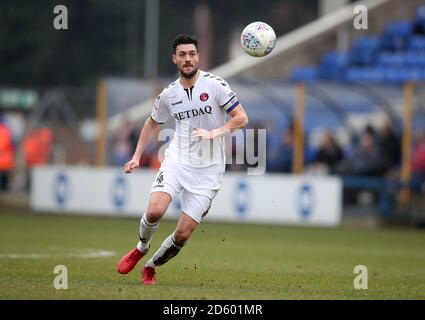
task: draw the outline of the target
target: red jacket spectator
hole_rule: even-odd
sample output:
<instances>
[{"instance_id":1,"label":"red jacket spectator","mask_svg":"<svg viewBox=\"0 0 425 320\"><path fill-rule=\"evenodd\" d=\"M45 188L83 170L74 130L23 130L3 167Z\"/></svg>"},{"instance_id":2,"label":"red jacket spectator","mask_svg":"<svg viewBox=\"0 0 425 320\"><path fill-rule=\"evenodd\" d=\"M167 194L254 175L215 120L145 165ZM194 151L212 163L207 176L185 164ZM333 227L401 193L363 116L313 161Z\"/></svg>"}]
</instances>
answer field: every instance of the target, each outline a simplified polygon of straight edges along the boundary
<instances>
[{"instance_id":1,"label":"red jacket spectator","mask_svg":"<svg viewBox=\"0 0 425 320\"><path fill-rule=\"evenodd\" d=\"M4 124L0 123L0 171L11 171L14 167L15 162L14 155L14 150L11 133L8 127L7 128Z\"/></svg>"},{"instance_id":2,"label":"red jacket spectator","mask_svg":"<svg viewBox=\"0 0 425 320\"><path fill-rule=\"evenodd\" d=\"M39 129L35 129L29 132L23 140L23 147L26 164L30 168L35 166L44 164L48 163L52 147L53 136L50 129L46 128Z\"/></svg>"},{"instance_id":3,"label":"red jacket spectator","mask_svg":"<svg viewBox=\"0 0 425 320\"><path fill-rule=\"evenodd\" d=\"M416 146L413 151L412 160L412 171L415 173L425 173L425 143L421 143Z\"/></svg>"}]
</instances>

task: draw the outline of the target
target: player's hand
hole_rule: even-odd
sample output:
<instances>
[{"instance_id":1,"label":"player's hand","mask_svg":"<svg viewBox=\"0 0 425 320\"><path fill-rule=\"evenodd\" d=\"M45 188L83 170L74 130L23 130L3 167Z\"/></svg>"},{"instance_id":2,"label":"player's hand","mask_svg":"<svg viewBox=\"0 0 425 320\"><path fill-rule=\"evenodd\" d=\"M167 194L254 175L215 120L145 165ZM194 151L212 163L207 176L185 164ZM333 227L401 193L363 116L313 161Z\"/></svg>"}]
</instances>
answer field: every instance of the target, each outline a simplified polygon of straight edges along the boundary
<instances>
[{"instance_id":1,"label":"player's hand","mask_svg":"<svg viewBox=\"0 0 425 320\"><path fill-rule=\"evenodd\" d=\"M194 137L199 137L202 139L214 139L218 137L220 137L226 134L231 131L228 129L226 129L218 128L211 131L209 131L205 129L199 128L195 128L192 133Z\"/></svg>"},{"instance_id":2,"label":"player's hand","mask_svg":"<svg viewBox=\"0 0 425 320\"><path fill-rule=\"evenodd\" d=\"M124 165L124 172L127 173L132 173L135 168L139 167L139 161L133 160L133 159L129 161Z\"/></svg>"},{"instance_id":3,"label":"player's hand","mask_svg":"<svg viewBox=\"0 0 425 320\"><path fill-rule=\"evenodd\" d=\"M213 139L213 131L209 131L205 129L199 128L195 128L192 132L192 133L194 137L198 137L202 139Z\"/></svg>"}]
</instances>

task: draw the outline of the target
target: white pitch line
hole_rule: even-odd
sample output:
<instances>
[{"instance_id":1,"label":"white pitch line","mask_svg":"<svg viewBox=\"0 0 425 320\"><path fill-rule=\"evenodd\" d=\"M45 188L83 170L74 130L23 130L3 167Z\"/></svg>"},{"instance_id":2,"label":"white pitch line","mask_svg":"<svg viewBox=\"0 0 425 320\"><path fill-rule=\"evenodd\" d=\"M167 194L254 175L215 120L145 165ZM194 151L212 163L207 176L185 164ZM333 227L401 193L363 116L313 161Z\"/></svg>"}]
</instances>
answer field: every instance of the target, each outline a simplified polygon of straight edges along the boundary
<instances>
[{"instance_id":1,"label":"white pitch line","mask_svg":"<svg viewBox=\"0 0 425 320\"><path fill-rule=\"evenodd\" d=\"M91 250L93 251L82 252L50 254L38 253L18 254L14 253L6 254L0 254L0 259L34 259L57 258L91 258L110 257L115 256L115 252L111 251L103 250Z\"/></svg>"}]
</instances>

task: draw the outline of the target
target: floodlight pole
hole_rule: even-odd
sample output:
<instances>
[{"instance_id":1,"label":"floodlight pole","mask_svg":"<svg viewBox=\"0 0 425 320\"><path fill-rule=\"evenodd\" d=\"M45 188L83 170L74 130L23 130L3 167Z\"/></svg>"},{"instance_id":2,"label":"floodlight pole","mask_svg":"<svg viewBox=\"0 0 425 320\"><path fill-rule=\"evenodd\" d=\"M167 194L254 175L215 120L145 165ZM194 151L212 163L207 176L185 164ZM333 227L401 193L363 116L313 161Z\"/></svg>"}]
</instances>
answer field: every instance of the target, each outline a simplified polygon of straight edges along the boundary
<instances>
[{"instance_id":1,"label":"floodlight pole","mask_svg":"<svg viewBox=\"0 0 425 320\"><path fill-rule=\"evenodd\" d=\"M97 129L96 152L96 158L95 162L96 166L105 166L106 137L106 132L107 110L106 102L107 100L107 88L104 80L100 80L97 85L96 108Z\"/></svg>"},{"instance_id":2,"label":"floodlight pole","mask_svg":"<svg viewBox=\"0 0 425 320\"><path fill-rule=\"evenodd\" d=\"M304 169L304 120L305 98L305 85L301 83L296 84L295 111L294 124L293 131L293 155L292 172L295 174L299 174L303 173Z\"/></svg>"},{"instance_id":3,"label":"floodlight pole","mask_svg":"<svg viewBox=\"0 0 425 320\"><path fill-rule=\"evenodd\" d=\"M403 120L402 143L402 154L401 179L403 186L400 192L400 205L401 209L407 209L409 205L410 201L410 191L409 184L411 176L411 152L412 130L413 97L414 93L414 87L413 83L407 83L404 87L404 105Z\"/></svg>"},{"instance_id":4,"label":"floodlight pole","mask_svg":"<svg viewBox=\"0 0 425 320\"><path fill-rule=\"evenodd\" d=\"M156 77L158 74L158 52L159 30L159 12L160 0L146 0L145 17L145 31L144 54L144 77Z\"/></svg>"}]
</instances>

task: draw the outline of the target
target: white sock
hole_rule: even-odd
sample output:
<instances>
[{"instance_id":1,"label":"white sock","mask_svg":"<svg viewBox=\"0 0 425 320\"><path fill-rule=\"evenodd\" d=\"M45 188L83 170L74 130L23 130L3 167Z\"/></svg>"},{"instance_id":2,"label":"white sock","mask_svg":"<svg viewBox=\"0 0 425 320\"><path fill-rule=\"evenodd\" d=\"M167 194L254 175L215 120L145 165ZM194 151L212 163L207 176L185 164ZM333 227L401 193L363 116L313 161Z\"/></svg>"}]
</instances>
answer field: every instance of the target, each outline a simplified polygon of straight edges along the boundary
<instances>
[{"instance_id":1,"label":"white sock","mask_svg":"<svg viewBox=\"0 0 425 320\"><path fill-rule=\"evenodd\" d=\"M146 262L145 266L148 266L154 268L162 265L178 254L182 246L177 246L175 243L174 237L174 233L173 233L167 237L163 242L160 247L155 253L151 259Z\"/></svg>"},{"instance_id":2,"label":"white sock","mask_svg":"<svg viewBox=\"0 0 425 320\"><path fill-rule=\"evenodd\" d=\"M155 223L149 223L146 218L146 214L145 212L140 221L139 235L139 239L140 239L137 245L137 249L142 252L145 252L149 247L150 242L153 236L159 225L159 221Z\"/></svg>"}]
</instances>

